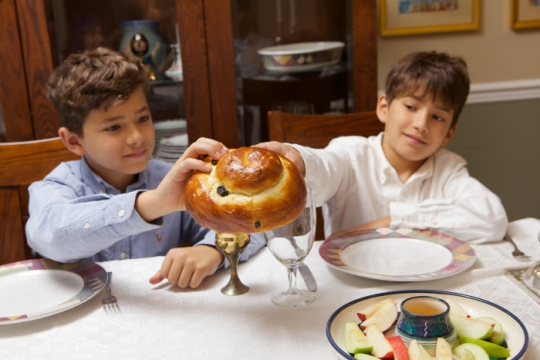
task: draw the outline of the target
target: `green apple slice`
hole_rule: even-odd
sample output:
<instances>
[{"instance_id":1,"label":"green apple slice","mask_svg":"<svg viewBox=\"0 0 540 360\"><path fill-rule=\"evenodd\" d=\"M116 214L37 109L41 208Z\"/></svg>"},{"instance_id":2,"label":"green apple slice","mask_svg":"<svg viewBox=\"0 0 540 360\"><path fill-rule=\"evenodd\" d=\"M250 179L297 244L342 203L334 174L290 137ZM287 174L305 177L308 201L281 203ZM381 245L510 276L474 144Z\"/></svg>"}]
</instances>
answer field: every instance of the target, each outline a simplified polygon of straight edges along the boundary
<instances>
[{"instance_id":1,"label":"green apple slice","mask_svg":"<svg viewBox=\"0 0 540 360\"><path fill-rule=\"evenodd\" d=\"M379 358L368 354L362 353L358 353L354 355L354 358L357 360L380 360Z\"/></svg>"},{"instance_id":2,"label":"green apple slice","mask_svg":"<svg viewBox=\"0 0 540 360\"><path fill-rule=\"evenodd\" d=\"M469 343L477 345L484 349L490 358L506 358L510 356L510 350L499 345L486 341L472 338L464 337L459 338L460 343Z\"/></svg>"},{"instance_id":3,"label":"green apple slice","mask_svg":"<svg viewBox=\"0 0 540 360\"><path fill-rule=\"evenodd\" d=\"M476 339L486 339L490 337L493 331L492 326L476 319L461 316L450 313L449 315L450 319L454 326L457 335Z\"/></svg>"},{"instance_id":4,"label":"green apple slice","mask_svg":"<svg viewBox=\"0 0 540 360\"><path fill-rule=\"evenodd\" d=\"M460 355L459 360L475 360L474 355L471 351L467 349L463 349L462 352L461 357Z\"/></svg>"},{"instance_id":5,"label":"green apple slice","mask_svg":"<svg viewBox=\"0 0 540 360\"><path fill-rule=\"evenodd\" d=\"M440 337L436 339L436 350L435 354L436 356L436 360L452 360L452 347L444 338Z\"/></svg>"},{"instance_id":6,"label":"green apple slice","mask_svg":"<svg viewBox=\"0 0 540 360\"><path fill-rule=\"evenodd\" d=\"M481 317L477 319L492 325L493 329L493 331L491 335L488 339L489 341L498 345L502 344L504 340L504 333L502 325L496 320L490 317Z\"/></svg>"},{"instance_id":7,"label":"green apple slice","mask_svg":"<svg viewBox=\"0 0 540 360\"><path fill-rule=\"evenodd\" d=\"M412 339L409 345L408 349L409 359L412 360L433 360L432 356L428 353L426 349L420 344L418 342L416 339Z\"/></svg>"},{"instance_id":8,"label":"green apple slice","mask_svg":"<svg viewBox=\"0 0 540 360\"><path fill-rule=\"evenodd\" d=\"M491 360L486 352L486 351L479 346L475 344L469 343L465 343L458 345L454 350L455 354L461 358L466 350L470 351L474 356L474 360Z\"/></svg>"},{"instance_id":9,"label":"green apple slice","mask_svg":"<svg viewBox=\"0 0 540 360\"><path fill-rule=\"evenodd\" d=\"M370 342L354 321L349 321L345 323L344 332L344 344L345 348L350 354L365 353L371 353L373 347Z\"/></svg>"}]
</instances>

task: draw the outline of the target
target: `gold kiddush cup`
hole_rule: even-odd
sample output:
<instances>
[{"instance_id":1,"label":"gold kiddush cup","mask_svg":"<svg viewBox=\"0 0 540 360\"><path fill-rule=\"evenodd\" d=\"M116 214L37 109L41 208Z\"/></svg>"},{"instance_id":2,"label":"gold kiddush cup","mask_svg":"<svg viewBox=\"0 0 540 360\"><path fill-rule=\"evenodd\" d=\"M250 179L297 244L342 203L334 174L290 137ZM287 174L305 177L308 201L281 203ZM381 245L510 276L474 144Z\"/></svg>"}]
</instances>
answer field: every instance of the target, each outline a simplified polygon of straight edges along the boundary
<instances>
[{"instance_id":1,"label":"gold kiddush cup","mask_svg":"<svg viewBox=\"0 0 540 360\"><path fill-rule=\"evenodd\" d=\"M240 295L249 291L249 287L245 285L240 281L237 270L238 261L245 248L247 247L250 241L250 236L246 233L216 233L215 243L217 248L226 258L229 261L231 269L231 275L228 284L221 289L221 292L226 295Z\"/></svg>"}]
</instances>

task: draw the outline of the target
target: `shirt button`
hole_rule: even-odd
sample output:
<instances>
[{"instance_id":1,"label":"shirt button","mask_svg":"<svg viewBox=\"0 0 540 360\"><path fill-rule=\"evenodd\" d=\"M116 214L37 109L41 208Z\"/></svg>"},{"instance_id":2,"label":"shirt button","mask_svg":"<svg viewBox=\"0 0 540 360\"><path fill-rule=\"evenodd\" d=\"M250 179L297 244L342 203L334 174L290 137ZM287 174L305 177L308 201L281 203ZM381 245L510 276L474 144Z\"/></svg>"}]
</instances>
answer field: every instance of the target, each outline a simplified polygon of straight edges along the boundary
<instances>
[{"instance_id":1,"label":"shirt button","mask_svg":"<svg viewBox=\"0 0 540 360\"><path fill-rule=\"evenodd\" d=\"M120 257L122 260L126 259L126 254L122 252L120 255Z\"/></svg>"},{"instance_id":2,"label":"shirt button","mask_svg":"<svg viewBox=\"0 0 540 360\"><path fill-rule=\"evenodd\" d=\"M86 229L90 228L90 223L86 222L83 227Z\"/></svg>"},{"instance_id":3,"label":"shirt button","mask_svg":"<svg viewBox=\"0 0 540 360\"><path fill-rule=\"evenodd\" d=\"M125 210L123 209L121 209L118 214L120 218L121 217L122 218L125 214Z\"/></svg>"}]
</instances>

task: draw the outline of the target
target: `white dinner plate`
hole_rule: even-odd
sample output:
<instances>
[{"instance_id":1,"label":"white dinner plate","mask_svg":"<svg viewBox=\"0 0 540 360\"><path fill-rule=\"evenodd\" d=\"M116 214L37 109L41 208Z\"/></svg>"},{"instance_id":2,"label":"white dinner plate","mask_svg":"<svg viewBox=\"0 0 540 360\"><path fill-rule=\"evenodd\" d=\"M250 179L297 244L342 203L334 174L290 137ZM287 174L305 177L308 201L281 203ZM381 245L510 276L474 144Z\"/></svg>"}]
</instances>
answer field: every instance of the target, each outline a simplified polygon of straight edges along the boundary
<instances>
[{"instance_id":1,"label":"white dinner plate","mask_svg":"<svg viewBox=\"0 0 540 360\"><path fill-rule=\"evenodd\" d=\"M358 321L357 312L370 306L388 297L394 299L398 308L403 300L410 297L424 295L433 296L437 296L441 298L449 298L460 305L472 318L485 317L491 317L498 321L504 329L506 346L510 349L511 356L507 360L516 360L521 358L524 354L528 346L528 333L524 325L516 316L506 309L492 302L479 298L459 293L444 291L420 290L406 290L404 291L394 291L375 294L357 299L345 304L336 310L330 317L327 323L326 330L326 334L329 341L337 356L341 359L348 359L355 360L346 351L343 344L343 332L345 321Z\"/></svg>"},{"instance_id":2,"label":"white dinner plate","mask_svg":"<svg viewBox=\"0 0 540 360\"><path fill-rule=\"evenodd\" d=\"M447 235L428 230L378 228L353 231L338 238L327 239L321 246L319 252L328 265L336 269L350 274L373 279L391 281L425 281L443 278L457 274L471 267L476 259L475 251L466 243Z\"/></svg>"},{"instance_id":3,"label":"white dinner plate","mask_svg":"<svg viewBox=\"0 0 540 360\"><path fill-rule=\"evenodd\" d=\"M0 325L5 325L35 320L59 313L80 305L95 296L103 287L107 279L107 272L97 264L86 261L65 264L43 259L35 260L28 260L0 266Z\"/></svg>"}]
</instances>

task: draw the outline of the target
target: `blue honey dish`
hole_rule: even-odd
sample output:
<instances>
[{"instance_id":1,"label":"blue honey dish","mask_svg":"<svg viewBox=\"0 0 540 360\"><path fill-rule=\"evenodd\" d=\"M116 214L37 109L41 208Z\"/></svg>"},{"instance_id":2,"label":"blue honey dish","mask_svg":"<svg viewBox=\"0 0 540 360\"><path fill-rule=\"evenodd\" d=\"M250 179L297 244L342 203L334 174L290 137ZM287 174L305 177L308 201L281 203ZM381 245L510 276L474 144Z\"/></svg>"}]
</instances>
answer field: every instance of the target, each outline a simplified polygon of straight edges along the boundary
<instances>
[{"instance_id":1,"label":"blue honey dish","mask_svg":"<svg viewBox=\"0 0 540 360\"><path fill-rule=\"evenodd\" d=\"M446 301L440 298L431 296L417 296L404 299L400 305L400 313L395 330L398 336L400 336L408 347L413 338L420 344L433 356L435 352L437 338L442 337L453 347L458 343L457 336L449 317L450 307Z\"/></svg>"}]
</instances>

